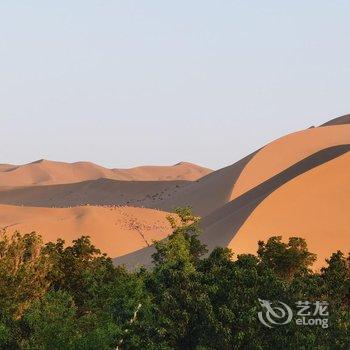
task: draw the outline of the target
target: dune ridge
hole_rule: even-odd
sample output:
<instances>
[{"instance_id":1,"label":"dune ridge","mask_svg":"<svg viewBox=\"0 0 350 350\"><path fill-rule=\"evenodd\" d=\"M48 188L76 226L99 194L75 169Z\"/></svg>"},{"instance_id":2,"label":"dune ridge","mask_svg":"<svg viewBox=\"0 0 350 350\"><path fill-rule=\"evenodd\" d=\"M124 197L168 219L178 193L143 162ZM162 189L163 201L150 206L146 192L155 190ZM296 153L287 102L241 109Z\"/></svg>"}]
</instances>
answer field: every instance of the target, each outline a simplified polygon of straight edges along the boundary
<instances>
[{"instance_id":1,"label":"dune ridge","mask_svg":"<svg viewBox=\"0 0 350 350\"><path fill-rule=\"evenodd\" d=\"M204 230L200 238L203 243L207 245L209 251L218 246L226 247L232 242L231 246L234 250L234 236L261 202L277 189L295 178L303 175L312 169L317 167L345 154L350 151L350 145L345 145L335 146L324 149L304 159L252 189L243 194L200 220L200 226ZM130 253L124 256L118 257L114 260L116 264L124 264L130 268L137 262L149 267L151 263L151 255L154 251L154 247L148 247L136 252ZM278 234L276 232L271 235Z\"/></svg>"},{"instance_id":2,"label":"dune ridge","mask_svg":"<svg viewBox=\"0 0 350 350\"><path fill-rule=\"evenodd\" d=\"M285 239L292 236L300 236L306 239L310 251L317 253L318 259L313 268L320 268L325 263L325 259L338 250L342 250L345 254L350 251L350 218L349 214L350 200L350 151L343 155L312 169L303 175L295 178L277 189L258 205L249 218L240 228L228 245L236 253L255 253L257 240L267 240L270 236L278 234Z\"/></svg>"},{"instance_id":3,"label":"dune ridge","mask_svg":"<svg viewBox=\"0 0 350 350\"><path fill-rule=\"evenodd\" d=\"M345 115L332 119L329 121L321 125L321 127L326 126L335 125L339 125L350 124L350 114L346 114L348 115Z\"/></svg>"},{"instance_id":4,"label":"dune ridge","mask_svg":"<svg viewBox=\"0 0 350 350\"><path fill-rule=\"evenodd\" d=\"M171 210L175 207L181 207L189 205L192 207L195 214L201 216L205 216L229 202L231 194L238 178L249 161L255 156L256 152L253 153L240 160L232 165L226 167L211 173L195 182L189 184L180 188L178 192L171 196L162 203L160 208L164 210Z\"/></svg>"},{"instance_id":5,"label":"dune ridge","mask_svg":"<svg viewBox=\"0 0 350 350\"><path fill-rule=\"evenodd\" d=\"M236 182L229 200L234 199L268 179L308 156L318 151L328 147L350 143L350 125L336 125L319 128L315 128L304 130L286 135L268 144L257 152L247 164L240 175Z\"/></svg>"},{"instance_id":6,"label":"dune ridge","mask_svg":"<svg viewBox=\"0 0 350 350\"><path fill-rule=\"evenodd\" d=\"M0 187L14 187L23 186L48 185L74 183L90 180L96 180L100 178L104 178L127 181L168 181L181 180L194 181L201 177L206 175L212 171L212 170L187 162L182 162L172 166L144 166L127 169L108 169L90 162L84 162L68 163L51 161L42 159L28 164L16 166L12 165L6 165L0 166Z\"/></svg>"},{"instance_id":7,"label":"dune ridge","mask_svg":"<svg viewBox=\"0 0 350 350\"><path fill-rule=\"evenodd\" d=\"M201 239L211 250L218 246L229 247L239 253L256 249L257 240L273 235L294 235L307 237L307 242L320 256L317 266L327 253L322 244L338 249L350 244L350 236L345 228L348 208L350 163L350 115L345 115L321 125L287 135L278 139L231 165L215 171L189 163L183 162L170 166L145 166L128 169L108 169L89 162L66 163L41 160L25 165L0 164L0 226L12 230L30 231L35 230L42 232L46 241L62 237L69 241L83 234L91 235L95 244L115 258L115 264L125 264L131 268L137 264L149 265L154 248L151 244L154 239L165 239L171 230L165 216L175 207L191 205L195 214L202 217L200 225L203 230ZM334 224L334 233L339 220L339 235L333 234L330 227L323 223L324 228L317 223L317 211ZM330 238L334 244L329 243Z\"/></svg>"},{"instance_id":8,"label":"dune ridge","mask_svg":"<svg viewBox=\"0 0 350 350\"><path fill-rule=\"evenodd\" d=\"M255 152L232 165L211 173L195 181L176 180L160 181L132 181L116 180L103 178L68 184L30 186L0 189L0 203L4 204L46 207L65 207L89 204L94 205L127 205L159 209L171 212L175 207L191 205L195 213L201 216L206 215L228 202L236 181L247 162L253 157Z\"/></svg>"},{"instance_id":9,"label":"dune ridge","mask_svg":"<svg viewBox=\"0 0 350 350\"><path fill-rule=\"evenodd\" d=\"M350 151L350 144L330 147L317 152L295 164L280 173L260 184L206 217L202 219L201 224L204 230L201 240L205 243L212 249L216 246L227 246L239 229L259 204L272 193L285 184L297 177L301 177L311 170L335 159ZM220 232L219 236L215 233Z\"/></svg>"}]
</instances>

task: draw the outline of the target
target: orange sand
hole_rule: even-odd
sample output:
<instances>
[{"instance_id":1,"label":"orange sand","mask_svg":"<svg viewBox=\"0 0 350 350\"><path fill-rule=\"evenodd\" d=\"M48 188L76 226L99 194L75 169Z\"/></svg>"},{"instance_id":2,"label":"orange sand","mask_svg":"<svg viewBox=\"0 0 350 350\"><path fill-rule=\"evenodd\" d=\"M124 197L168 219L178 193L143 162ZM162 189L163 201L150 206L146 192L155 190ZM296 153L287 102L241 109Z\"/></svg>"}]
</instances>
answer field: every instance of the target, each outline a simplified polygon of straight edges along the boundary
<instances>
[{"instance_id":1,"label":"orange sand","mask_svg":"<svg viewBox=\"0 0 350 350\"><path fill-rule=\"evenodd\" d=\"M235 198L285 169L304 158L322 149L332 146L346 144L350 143L350 125L337 125L318 128L313 128L290 134L268 144L258 152L246 166L237 181L231 195L231 200Z\"/></svg>"},{"instance_id":2,"label":"orange sand","mask_svg":"<svg viewBox=\"0 0 350 350\"><path fill-rule=\"evenodd\" d=\"M318 259L315 268L324 265L324 261L331 253L341 250L347 254L350 250L350 217L349 213L350 203L350 151L342 156L313 169L306 173L295 178L275 191L258 206L238 232L229 245L235 253L256 252L258 240L265 240L274 235L281 235L285 238L292 236L299 236L305 238L311 251L317 253Z\"/></svg>"},{"instance_id":3,"label":"orange sand","mask_svg":"<svg viewBox=\"0 0 350 350\"><path fill-rule=\"evenodd\" d=\"M68 243L82 235L89 235L93 243L102 251L113 257L125 254L145 247L153 241L165 238L171 232L171 228L166 218L168 213L160 211L149 209L129 207L97 207L89 206L59 209L60 208L37 208L0 205L0 228L5 228L7 232L12 232L17 230L23 233L35 231L41 234L45 242L54 241L58 238L62 238Z\"/></svg>"},{"instance_id":4,"label":"orange sand","mask_svg":"<svg viewBox=\"0 0 350 350\"><path fill-rule=\"evenodd\" d=\"M193 181L211 172L212 170L189 163L184 162L171 166L145 166L128 169L107 169L92 163L86 162L69 163L41 160L29 164L17 166L4 165L0 166L0 187L41 185L46 185L72 183L103 178L129 181L133 180L144 181L154 181L185 180Z\"/></svg>"}]
</instances>

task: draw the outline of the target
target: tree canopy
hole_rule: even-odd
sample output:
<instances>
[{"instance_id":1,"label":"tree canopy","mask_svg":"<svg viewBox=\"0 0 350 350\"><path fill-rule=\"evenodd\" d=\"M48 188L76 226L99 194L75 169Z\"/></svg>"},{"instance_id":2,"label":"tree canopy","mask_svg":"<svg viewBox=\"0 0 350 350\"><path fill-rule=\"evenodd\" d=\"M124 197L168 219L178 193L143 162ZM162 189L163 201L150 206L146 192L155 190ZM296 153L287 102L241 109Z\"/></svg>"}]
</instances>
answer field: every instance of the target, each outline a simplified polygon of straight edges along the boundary
<instances>
[{"instance_id":1,"label":"tree canopy","mask_svg":"<svg viewBox=\"0 0 350 350\"><path fill-rule=\"evenodd\" d=\"M135 271L128 271L123 267L115 267L111 259L99 251L91 242L89 237L83 236L68 245L62 240L45 244L37 233L7 235L4 231L0 240L0 349L6 349L158 349L221 350L238 349L350 349L350 258L339 251L334 253L319 272L310 269L317 256L308 250L305 240L294 236L284 243L280 236L272 237L266 242L257 242L257 255L245 254L237 256L228 248L216 248L210 254L201 242L198 221L189 208L177 208L177 219L169 218L174 231L165 241L155 242L156 251L153 257L153 267L149 269L141 268ZM291 306L303 300L312 303L325 300L329 305L329 327L311 326L299 326L294 322L270 328L259 322L258 314L262 309L259 299L283 302Z\"/></svg>"}]
</instances>

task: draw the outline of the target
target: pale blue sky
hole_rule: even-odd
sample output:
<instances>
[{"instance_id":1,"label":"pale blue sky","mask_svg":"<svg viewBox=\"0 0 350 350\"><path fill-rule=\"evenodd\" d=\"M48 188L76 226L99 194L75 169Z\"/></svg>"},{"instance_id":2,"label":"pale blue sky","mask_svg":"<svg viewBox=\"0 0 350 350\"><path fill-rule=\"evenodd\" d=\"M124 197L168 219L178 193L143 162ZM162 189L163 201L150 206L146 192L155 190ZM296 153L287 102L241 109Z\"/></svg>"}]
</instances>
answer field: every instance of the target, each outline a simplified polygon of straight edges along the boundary
<instances>
[{"instance_id":1,"label":"pale blue sky","mask_svg":"<svg viewBox=\"0 0 350 350\"><path fill-rule=\"evenodd\" d=\"M204 1L152 1L95 1L83 0L57 1L1 0L0 8L0 163L25 163L41 158L69 161L88 160L110 167L127 167L144 164L171 164L184 160L215 168L230 164L264 144L284 134L307 127L350 112L350 1Z\"/></svg>"}]
</instances>

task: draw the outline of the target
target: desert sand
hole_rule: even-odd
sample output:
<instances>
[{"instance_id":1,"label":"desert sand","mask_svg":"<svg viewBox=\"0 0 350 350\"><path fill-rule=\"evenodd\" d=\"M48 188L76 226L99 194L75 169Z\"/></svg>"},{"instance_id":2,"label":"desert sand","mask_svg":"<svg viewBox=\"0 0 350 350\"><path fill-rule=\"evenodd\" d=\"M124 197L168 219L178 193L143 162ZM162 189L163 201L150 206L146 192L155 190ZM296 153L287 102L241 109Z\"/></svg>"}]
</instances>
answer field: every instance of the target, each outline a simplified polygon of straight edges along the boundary
<instances>
[{"instance_id":1,"label":"desert sand","mask_svg":"<svg viewBox=\"0 0 350 350\"><path fill-rule=\"evenodd\" d=\"M8 189L0 191L0 203L5 204L51 207L62 207L88 204L93 205L126 205L160 209L170 211L175 207L188 205L192 206L195 213L201 216L207 215L271 177L277 174L296 162L321 149L335 145L350 143L350 124L308 129L288 135L272 142L258 151L227 167L211 173L199 179L187 183L183 180L153 181L136 181L104 179L91 180L65 185L27 186L23 188L16 188L12 192ZM144 169L149 169L155 173L161 170L156 167L140 167L133 170L138 174L138 178L145 178ZM107 176L113 175L95 169L96 173L90 172L90 177ZM93 167L92 163L78 163L67 167L80 167L84 166ZM56 166L56 162L49 162L45 161L46 167L52 168ZM72 181L66 173L64 180L62 175L59 178L61 182ZM180 165L191 167L186 162L171 168L178 169ZM59 168L66 167L65 163L59 163ZM52 169L51 173L59 173ZM12 179L12 186L16 179ZM176 178L175 173L172 178Z\"/></svg>"},{"instance_id":2,"label":"desert sand","mask_svg":"<svg viewBox=\"0 0 350 350\"><path fill-rule=\"evenodd\" d=\"M316 268L322 266L326 258L338 250L345 252L350 252L350 217L349 213L350 203L350 152L337 158L315 168L302 175L297 177L280 187L271 194L253 211L251 215L228 245L238 254L245 252L256 253L258 240L266 240L273 235L281 235L286 239L292 236L299 236L305 238L311 251L317 253L318 257Z\"/></svg>"},{"instance_id":3,"label":"desert sand","mask_svg":"<svg viewBox=\"0 0 350 350\"><path fill-rule=\"evenodd\" d=\"M102 178L129 181L135 180L142 181L160 181L183 180L193 181L211 172L211 170L186 162L182 162L172 166L145 166L128 169L108 169L89 162L81 162L71 163L57 162L45 160L40 160L29 164L16 166L7 164L0 166L0 187L11 187L41 185L48 185L73 183Z\"/></svg>"},{"instance_id":4,"label":"desert sand","mask_svg":"<svg viewBox=\"0 0 350 350\"><path fill-rule=\"evenodd\" d=\"M200 224L203 231L201 237L201 241L206 244L210 251L216 247L221 246L229 246L236 252L235 236L240 229L244 224L249 222L251 216L263 201L280 188L284 186L296 178L302 178L312 170L322 166L344 155L348 155L350 150L350 145L341 145L327 148L317 152L295 164L250 190L206 216L202 218ZM131 253L126 256L119 257L114 261L118 264L124 264L131 268L136 261L150 267L151 261L152 247L147 247L139 251ZM248 235L250 238L249 242L253 242L255 250L259 237L251 237L252 233L242 236L242 243ZM316 233L307 237L307 243L318 238ZM293 227L294 223L293 216L288 221L286 218L286 225ZM271 231L265 237L283 234L278 231ZM339 242L340 249L348 250L347 246L343 242ZM280 207L276 206L271 215L278 215ZM321 251L319 262L314 266L318 266L324 260ZM326 208L333 203L323 202L319 203ZM350 236L349 232L345 238L350 246ZM350 164L349 161L347 165L347 173L350 174ZM334 220L332 225L336 225L336 220ZM341 171L346 170L341 167ZM300 233L298 236L303 237ZM335 195L335 200L338 200ZM241 252L244 251L244 246ZM347 206L343 208L346 210Z\"/></svg>"},{"instance_id":5,"label":"desert sand","mask_svg":"<svg viewBox=\"0 0 350 350\"><path fill-rule=\"evenodd\" d=\"M236 181L247 162L252 158L253 154L232 165L211 173L195 181L176 180L160 181L124 181L103 178L75 183L54 185L41 185L20 187L0 188L0 204L46 207L63 207L89 204L94 205L125 205L160 209L171 212L175 207L191 205L197 215L204 216L226 204L229 200Z\"/></svg>"},{"instance_id":6,"label":"desert sand","mask_svg":"<svg viewBox=\"0 0 350 350\"><path fill-rule=\"evenodd\" d=\"M350 114L346 114L348 115L345 115L332 119L325 123L320 126L338 125L341 125L350 124Z\"/></svg>"},{"instance_id":7,"label":"desert sand","mask_svg":"<svg viewBox=\"0 0 350 350\"><path fill-rule=\"evenodd\" d=\"M0 204L20 205L40 207L62 207L84 205L88 204L93 205L123 205L153 208L164 208L163 202L173 196L183 188L187 186L193 182L180 180L176 181L126 181L114 180L102 178L103 179L85 181L77 183L55 185L37 186L30 186L6 189L7 188L0 189Z\"/></svg>"},{"instance_id":8,"label":"desert sand","mask_svg":"<svg viewBox=\"0 0 350 350\"><path fill-rule=\"evenodd\" d=\"M299 236L306 238L311 250L320 256L314 267L319 268L330 253L339 249L347 253L350 249L350 228L348 216L350 192L350 116L346 115L332 120L319 127L299 131L280 138L229 166L215 171L189 163L182 162L172 166L146 166L129 169L108 169L89 162L65 163L42 160L25 165L0 164L0 226L10 231L19 230L23 232L37 231L43 235L45 241L62 238L69 242L83 234L91 236L94 244L115 259L115 264L125 264L131 268L138 264L151 264L152 241L165 238L172 231L165 217L174 207L190 205L196 214L202 217L200 224L203 231L201 239L211 250L218 246L229 246L237 253L256 252L257 241L275 235L281 235L285 238Z\"/></svg>"},{"instance_id":9,"label":"desert sand","mask_svg":"<svg viewBox=\"0 0 350 350\"><path fill-rule=\"evenodd\" d=\"M229 166L214 172L198 180L180 188L178 192L175 193L167 199L160 205L163 210L170 210L175 207L190 205L196 215L203 216L207 215L212 212L221 207L230 201L231 195L236 182L247 163L255 156L256 152L254 152L241 160Z\"/></svg>"},{"instance_id":10,"label":"desert sand","mask_svg":"<svg viewBox=\"0 0 350 350\"><path fill-rule=\"evenodd\" d=\"M129 207L103 207L85 206L70 208L63 208L59 209L24 207L0 205L0 229L4 229L9 233L16 231L23 233L28 233L34 231L42 235L44 242L54 241L58 238L62 238L68 243L77 238L83 235L87 235L91 237L93 243L102 251L113 257L125 254L142 248L152 244L153 240L159 240L164 238L172 231L166 217L168 213L160 211L149 209Z\"/></svg>"},{"instance_id":11,"label":"desert sand","mask_svg":"<svg viewBox=\"0 0 350 350\"><path fill-rule=\"evenodd\" d=\"M235 185L230 200L236 198L247 191L282 171L306 157L318 151L328 147L350 143L350 125L338 125L309 129L290 134L272 142L264 147L248 162L238 179Z\"/></svg>"}]
</instances>

